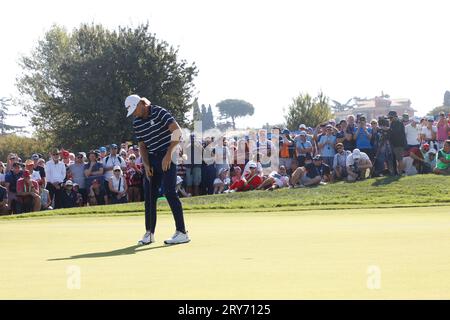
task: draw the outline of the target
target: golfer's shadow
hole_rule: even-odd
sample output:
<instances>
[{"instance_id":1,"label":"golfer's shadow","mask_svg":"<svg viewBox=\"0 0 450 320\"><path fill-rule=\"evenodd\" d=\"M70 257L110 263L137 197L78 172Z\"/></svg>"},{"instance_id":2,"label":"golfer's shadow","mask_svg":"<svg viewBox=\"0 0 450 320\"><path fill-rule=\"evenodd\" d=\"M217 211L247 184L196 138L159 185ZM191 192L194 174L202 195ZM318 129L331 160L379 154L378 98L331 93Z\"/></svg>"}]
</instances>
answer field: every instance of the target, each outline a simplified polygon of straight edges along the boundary
<instances>
[{"instance_id":1,"label":"golfer's shadow","mask_svg":"<svg viewBox=\"0 0 450 320\"><path fill-rule=\"evenodd\" d=\"M55 261L70 260L88 258L98 258L118 256L135 254L140 252L152 250L156 249L172 247L174 245L163 245L154 247L150 246L146 248L139 250L135 250L143 247L140 245L135 245L127 247L110 251L100 252L91 253L71 256L72 257L62 258L49 259L46 261Z\"/></svg>"}]
</instances>

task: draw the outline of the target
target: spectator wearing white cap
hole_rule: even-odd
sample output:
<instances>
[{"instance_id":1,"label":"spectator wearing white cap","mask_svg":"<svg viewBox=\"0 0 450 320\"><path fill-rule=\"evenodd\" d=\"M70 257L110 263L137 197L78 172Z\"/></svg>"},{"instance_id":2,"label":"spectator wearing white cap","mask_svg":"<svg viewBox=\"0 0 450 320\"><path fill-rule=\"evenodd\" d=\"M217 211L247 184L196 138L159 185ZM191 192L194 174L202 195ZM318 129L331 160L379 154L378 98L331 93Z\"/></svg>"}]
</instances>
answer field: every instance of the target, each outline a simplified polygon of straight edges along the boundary
<instances>
[{"instance_id":1,"label":"spectator wearing white cap","mask_svg":"<svg viewBox=\"0 0 450 320\"><path fill-rule=\"evenodd\" d=\"M110 154L103 158L102 163L104 171L105 190L108 198L112 200L113 195L110 191L108 181L112 178L113 174L113 168L118 165L122 171L126 170L126 161L122 156L118 154L118 144L111 144ZM126 151L125 154L126 157Z\"/></svg>"},{"instance_id":2,"label":"spectator wearing white cap","mask_svg":"<svg viewBox=\"0 0 450 320\"><path fill-rule=\"evenodd\" d=\"M347 171L348 175L347 177L348 181L362 180L366 178L370 172L371 167L372 169L372 164L367 154L363 152L356 148L347 158L346 163Z\"/></svg>"},{"instance_id":3,"label":"spectator wearing white cap","mask_svg":"<svg viewBox=\"0 0 450 320\"><path fill-rule=\"evenodd\" d=\"M113 169L113 173L112 177L108 180L109 185L109 189L111 193L111 202L114 204L122 203L126 203L127 201L127 185L126 180L123 175L122 169L119 165L115 165Z\"/></svg>"},{"instance_id":4,"label":"spectator wearing white cap","mask_svg":"<svg viewBox=\"0 0 450 320\"><path fill-rule=\"evenodd\" d=\"M420 132L421 134L420 128L418 124L421 120L417 117L413 117L410 123L405 126L405 132L407 141L408 149L410 149L414 147L419 147L420 145Z\"/></svg>"},{"instance_id":5,"label":"spectator wearing white cap","mask_svg":"<svg viewBox=\"0 0 450 320\"><path fill-rule=\"evenodd\" d=\"M32 159L34 163L34 167L33 170L39 172L40 178L39 184L43 186L46 186L46 173L44 167L45 166L40 166L38 163L41 158L41 155L36 153L31 156L31 161ZM44 163L45 165L45 160Z\"/></svg>"}]
</instances>

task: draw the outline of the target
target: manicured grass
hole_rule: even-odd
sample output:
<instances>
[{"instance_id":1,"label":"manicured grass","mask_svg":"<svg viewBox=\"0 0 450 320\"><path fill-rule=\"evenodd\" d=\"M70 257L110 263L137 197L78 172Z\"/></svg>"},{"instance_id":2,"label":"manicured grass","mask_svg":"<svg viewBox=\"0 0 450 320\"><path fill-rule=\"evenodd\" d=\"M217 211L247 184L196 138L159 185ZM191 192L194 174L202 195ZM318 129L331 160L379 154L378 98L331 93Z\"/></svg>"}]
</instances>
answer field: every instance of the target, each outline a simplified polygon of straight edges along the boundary
<instances>
[{"instance_id":1,"label":"manicured grass","mask_svg":"<svg viewBox=\"0 0 450 320\"><path fill-rule=\"evenodd\" d=\"M0 299L259 299L307 299L322 298L383 299L450 298L450 206L429 208L366 209L252 212L221 213L205 210L185 217L192 240L189 244L166 247L162 241L173 233L173 217L164 214L159 217L155 244L144 247L134 246L143 232L143 217L123 216L114 217L66 216L0 221ZM276 192L271 197L278 202Z\"/></svg>"},{"instance_id":2,"label":"manicured grass","mask_svg":"<svg viewBox=\"0 0 450 320\"><path fill-rule=\"evenodd\" d=\"M277 190L273 192L263 191L254 191L248 192L205 196L182 199L184 209L186 213L216 212L247 212L296 210L358 208L370 208L424 206L441 206L450 204L450 177L431 175L417 175L417 176L397 178L391 177L377 178L355 183L340 182L324 186L310 188L288 189ZM122 205L87 207L25 214L21 215L0 217L0 219L12 219L43 216L70 215L137 215L143 211L143 202ZM169 208L165 200L159 200L160 213L169 213Z\"/></svg>"}]
</instances>

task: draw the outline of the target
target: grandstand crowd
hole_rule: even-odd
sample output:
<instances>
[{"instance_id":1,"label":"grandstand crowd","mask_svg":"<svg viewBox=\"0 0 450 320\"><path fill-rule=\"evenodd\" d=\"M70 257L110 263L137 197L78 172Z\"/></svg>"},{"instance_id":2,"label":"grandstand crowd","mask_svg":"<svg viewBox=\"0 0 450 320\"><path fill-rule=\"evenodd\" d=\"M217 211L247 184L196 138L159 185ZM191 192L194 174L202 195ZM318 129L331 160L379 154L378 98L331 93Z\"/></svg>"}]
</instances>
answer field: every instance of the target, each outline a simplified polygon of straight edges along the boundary
<instances>
[{"instance_id":1,"label":"grandstand crowd","mask_svg":"<svg viewBox=\"0 0 450 320\"><path fill-rule=\"evenodd\" d=\"M438 117L410 118L407 113L399 117L395 111L391 111L385 116L369 120L362 115L350 115L345 119L338 122L331 120L312 128L302 123L295 132L275 127L270 133L263 129L239 136L227 136L198 138L192 134L181 143L173 158L177 165L177 192L183 197L254 190L273 190L279 188L307 187L331 183L341 180L352 182L369 178L389 175L440 174L450 174L450 118L441 112ZM88 152L73 152L63 149L54 149L47 155L33 154L27 159L20 159L17 154L11 152L5 162L0 162L0 214L15 214L33 211L143 201L143 181L146 177L138 145L123 144L97 148ZM164 185L159 192L164 195Z\"/></svg>"}]
</instances>

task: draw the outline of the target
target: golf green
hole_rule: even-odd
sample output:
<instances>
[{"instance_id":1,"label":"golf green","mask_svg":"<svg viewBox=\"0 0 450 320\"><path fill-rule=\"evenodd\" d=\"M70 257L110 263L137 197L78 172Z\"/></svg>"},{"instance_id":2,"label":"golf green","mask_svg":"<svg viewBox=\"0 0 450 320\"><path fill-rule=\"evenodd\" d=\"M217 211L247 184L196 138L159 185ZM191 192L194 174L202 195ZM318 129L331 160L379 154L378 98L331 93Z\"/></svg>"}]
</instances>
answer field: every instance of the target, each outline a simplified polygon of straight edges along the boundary
<instances>
[{"instance_id":1,"label":"golf green","mask_svg":"<svg viewBox=\"0 0 450 320\"><path fill-rule=\"evenodd\" d=\"M429 208L330 210L300 212L242 213L209 213L187 214L185 218L192 241L186 245L164 246L162 241L173 233L174 224L171 215L159 215L155 244L142 247L134 246L144 232L144 218L135 216L101 217L62 217L21 219L0 221L0 299L271 299L350 299L378 299L417 298L450 299L450 207Z\"/></svg>"}]
</instances>

